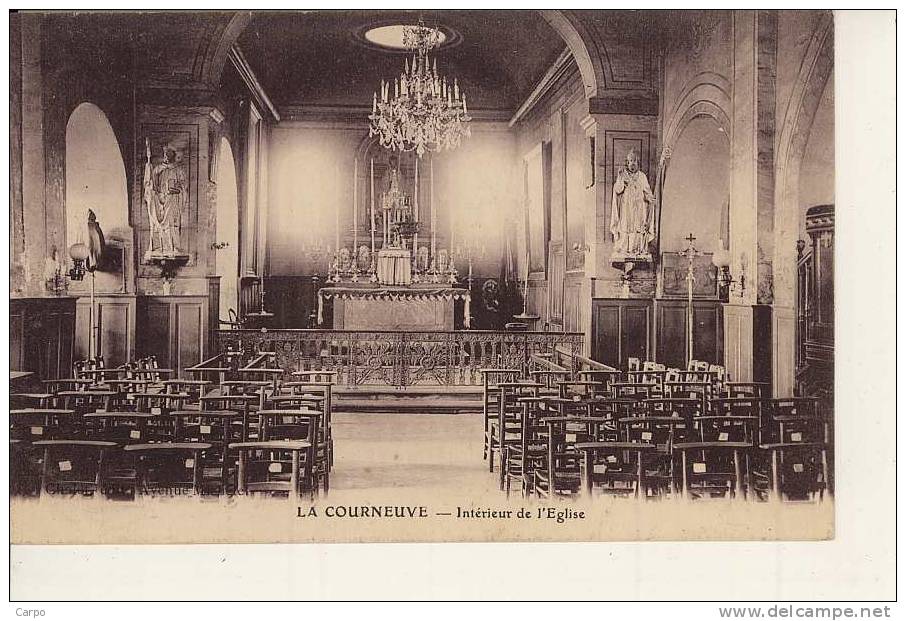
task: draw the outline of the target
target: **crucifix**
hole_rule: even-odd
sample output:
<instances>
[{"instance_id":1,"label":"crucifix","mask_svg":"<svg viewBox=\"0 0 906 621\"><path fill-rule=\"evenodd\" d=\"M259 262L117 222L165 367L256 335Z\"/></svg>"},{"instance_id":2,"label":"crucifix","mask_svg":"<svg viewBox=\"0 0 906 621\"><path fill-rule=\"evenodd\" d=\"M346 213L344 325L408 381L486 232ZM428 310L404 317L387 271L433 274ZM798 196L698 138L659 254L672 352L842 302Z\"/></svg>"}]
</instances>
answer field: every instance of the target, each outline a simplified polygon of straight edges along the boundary
<instances>
[{"instance_id":1,"label":"crucifix","mask_svg":"<svg viewBox=\"0 0 906 621\"><path fill-rule=\"evenodd\" d=\"M693 293L693 287L695 279L694 272L694 258L703 254L695 248L694 243L697 239L691 233L684 239L688 242L688 246L681 254L688 259L688 263L686 279L687 283L687 306L686 329L687 344L686 351L686 361L687 369L689 368L689 364L693 358L693 334L694 330Z\"/></svg>"}]
</instances>

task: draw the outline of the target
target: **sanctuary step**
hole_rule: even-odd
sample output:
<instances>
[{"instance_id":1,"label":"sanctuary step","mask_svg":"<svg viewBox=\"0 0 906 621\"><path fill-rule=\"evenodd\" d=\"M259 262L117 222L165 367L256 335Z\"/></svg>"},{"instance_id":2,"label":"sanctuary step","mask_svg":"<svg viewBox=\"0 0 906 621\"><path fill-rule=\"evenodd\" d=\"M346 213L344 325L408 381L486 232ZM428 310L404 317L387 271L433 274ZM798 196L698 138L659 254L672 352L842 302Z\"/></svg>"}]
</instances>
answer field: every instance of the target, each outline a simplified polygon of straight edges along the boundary
<instances>
[{"instance_id":1,"label":"sanctuary step","mask_svg":"<svg viewBox=\"0 0 906 621\"><path fill-rule=\"evenodd\" d=\"M411 386L404 389L382 386L357 386L355 387L338 387L334 388L335 410L342 412L393 412L438 413L481 412L483 406L481 386Z\"/></svg>"}]
</instances>

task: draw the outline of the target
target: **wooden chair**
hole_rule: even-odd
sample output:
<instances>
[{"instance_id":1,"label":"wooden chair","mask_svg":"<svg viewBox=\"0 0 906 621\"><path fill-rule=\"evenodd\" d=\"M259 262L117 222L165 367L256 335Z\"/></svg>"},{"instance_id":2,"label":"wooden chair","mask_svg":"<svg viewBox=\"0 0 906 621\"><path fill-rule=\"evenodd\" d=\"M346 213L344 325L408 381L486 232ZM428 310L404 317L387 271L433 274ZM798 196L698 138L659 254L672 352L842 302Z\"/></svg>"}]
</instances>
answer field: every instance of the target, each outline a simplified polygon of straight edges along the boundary
<instances>
[{"instance_id":1,"label":"wooden chair","mask_svg":"<svg viewBox=\"0 0 906 621\"><path fill-rule=\"evenodd\" d=\"M102 492L106 483L107 466L105 458L109 453L118 449L116 442L84 440L59 439L35 441L32 446L43 453L42 460L40 489L42 494L72 494L91 495Z\"/></svg>"},{"instance_id":2,"label":"wooden chair","mask_svg":"<svg viewBox=\"0 0 906 621\"><path fill-rule=\"evenodd\" d=\"M541 438L545 449L541 463L534 470L534 480L533 493L539 497L546 497L550 498L561 495L575 495L580 492L582 485L582 454L577 445L586 442L596 441L601 426L605 421L601 419L594 419L587 416L545 416L540 420L547 427ZM566 405L559 399L561 408Z\"/></svg>"},{"instance_id":3,"label":"wooden chair","mask_svg":"<svg viewBox=\"0 0 906 621\"><path fill-rule=\"evenodd\" d=\"M516 433L518 439L504 446L503 460L500 473L504 489L509 497L513 482L517 482L523 496L530 495L534 489L534 470L543 465L546 449L543 438L547 430L547 425L541 421L542 417L549 414L545 397L520 397L516 399L522 408L521 422Z\"/></svg>"},{"instance_id":4,"label":"wooden chair","mask_svg":"<svg viewBox=\"0 0 906 621\"><path fill-rule=\"evenodd\" d=\"M622 470L626 470L626 463L637 466L643 474L637 483L645 490L647 496L661 496L669 492L676 494L674 464L674 443L688 440L693 428L693 419L700 411L699 401L692 399L674 399L656 398L642 402L643 408L637 409L635 415L619 419L621 441L653 446L645 449L645 455L639 454L634 457L645 462L618 462ZM626 482L627 478L615 478L615 483ZM627 452L625 459L633 456Z\"/></svg>"},{"instance_id":5,"label":"wooden chair","mask_svg":"<svg viewBox=\"0 0 906 621\"><path fill-rule=\"evenodd\" d=\"M544 386L539 389L539 394L559 395L559 388L558 383L561 382L569 381L571 372L567 370L538 369L528 372L531 380Z\"/></svg>"},{"instance_id":6,"label":"wooden chair","mask_svg":"<svg viewBox=\"0 0 906 621\"><path fill-rule=\"evenodd\" d=\"M592 496L596 487L605 493L624 495L632 494L636 497L642 495L648 479L645 472L647 455L655 451L656 446L650 442L636 441L587 441L575 443L575 448L581 455L581 479L586 495Z\"/></svg>"},{"instance_id":7,"label":"wooden chair","mask_svg":"<svg viewBox=\"0 0 906 621\"><path fill-rule=\"evenodd\" d=\"M265 458L269 463L269 480L286 480L286 467L279 471L272 465L276 463L292 464L295 459L300 459L301 474L298 480L299 492L308 491L313 498L322 488L326 494L329 490L329 456L326 443L321 432L322 411L295 408L294 410L266 410L261 412L264 442L283 441L304 441L309 447L295 456L292 450L273 449Z\"/></svg>"},{"instance_id":8,"label":"wooden chair","mask_svg":"<svg viewBox=\"0 0 906 621\"><path fill-rule=\"evenodd\" d=\"M17 409L34 408L45 409L50 407L53 403L54 394L46 392L39 393L14 393L10 394L10 407Z\"/></svg>"},{"instance_id":9,"label":"wooden chair","mask_svg":"<svg viewBox=\"0 0 906 621\"><path fill-rule=\"evenodd\" d=\"M10 438L29 443L41 440L71 438L80 436L82 432L79 418L75 410L59 409L19 409L10 411Z\"/></svg>"},{"instance_id":10,"label":"wooden chair","mask_svg":"<svg viewBox=\"0 0 906 621\"><path fill-rule=\"evenodd\" d=\"M200 398L205 395L212 389L213 385L211 381L207 380L174 379L163 381L164 390L167 394L171 394L185 396L186 398L181 405L186 409L200 409Z\"/></svg>"},{"instance_id":11,"label":"wooden chair","mask_svg":"<svg viewBox=\"0 0 906 621\"><path fill-rule=\"evenodd\" d=\"M304 440L289 441L264 441L233 443L229 448L238 452L237 487L238 494L261 493L269 494L286 493L290 499L302 498L304 486L300 483L311 476L305 469L305 461L303 456L311 451L311 444ZM288 478L284 472L287 462L287 454L289 466ZM314 490L310 492L314 498Z\"/></svg>"},{"instance_id":12,"label":"wooden chair","mask_svg":"<svg viewBox=\"0 0 906 621\"><path fill-rule=\"evenodd\" d=\"M135 444L124 447L124 452L132 458L136 476L136 495L167 495L200 494L202 490L203 453L211 448L212 444L201 442L191 442L181 443L174 442L153 444Z\"/></svg>"},{"instance_id":13,"label":"wooden chair","mask_svg":"<svg viewBox=\"0 0 906 621\"><path fill-rule=\"evenodd\" d=\"M615 382L611 384L612 397L618 399L634 399L638 401L646 400L655 396L656 385L649 383L626 382Z\"/></svg>"},{"instance_id":14,"label":"wooden chair","mask_svg":"<svg viewBox=\"0 0 906 621\"><path fill-rule=\"evenodd\" d=\"M151 413L126 411L128 412L97 412L87 413L82 416L84 424L86 439L115 442L120 445L145 443L166 440L157 435L158 427L151 427L148 423L158 417Z\"/></svg>"},{"instance_id":15,"label":"wooden chair","mask_svg":"<svg viewBox=\"0 0 906 621\"><path fill-rule=\"evenodd\" d=\"M610 394L606 385L598 380L568 380L566 381L557 381L556 383L558 390L557 396L568 399L579 400L593 398L599 396L606 396Z\"/></svg>"},{"instance_id":16,"label":"wooden chair","mask_svg":"<svg viewBox=\"0 0 906 621\"><path fill-rule=\"evenodd\" d=\"M493 451L497 449L492 445L491 428L492 419L498 415L500 405L500 392L497 385L501 382L512 382L517 380L521 372L517 369L484 368L479 370L482 376L483 388L484 447L483 452L483 459L490 461L489 468L493 473Z\"/></svg>"},{"instance_id":17,"label":"wooden chair","mask_svg":"<svg viewBox=\"0 0 906 621\"><path fill-rule=\"evenodd\" d=\"M769 474L769 498L779 500L799 500L817 497L822 500L825 492L832 492L830 472L832 441L832 431L830 423L821 411L819 401L814 398L786 398L766 401L771 430L763 435L769 440L762 443L761 448L767 455Z\"/></svg>"},{"instance_id":18,"label":"wooden chair","mask_svg":"<svg viewBox=\"0 0 906 621\"><path fill-rule=\"evenodd\" d=\"M210 445L210 449L204 452L199 484L199 490L205 492L228 493L236 461L234 452L228 448L230 443L245 441L242 420L247 414L234 410L215 410L205 409L200 411L188 410L174 412L170 414L175 424L175 443L204 443Z\"/></svg>"},{"instance_id":19,"label":"wooden chair","mask_svg":"<svg viewBox=\"0 0 906 621\"><path fill-rule=\"evenodd\" d=\"M618 370L612 370L593 369L589 370L581 370L577 372L580 380L592 380L603 384L605 391L612 393L612 384L615 382L620 382L623 374Z\"/></svg>"},{"instance_id":20,"label":"wooden chair","mask_svg":"<svg viewBox=\"0 0 906 621\"><path fill-rule=\"evenodd\" d=\"M759 419L752 412L753 403L748 400L748 405L732 400L718 400L711 400L710 409L693 419L694 428L688 441L674 443L674 452L679 454L680 476L674 481L675 485L681 484L682 494L686 497L699 497L723 496L741 497L754 491L752 483L752 459L757 440Z\"/></svg>"},{"instance_id":21,"label":"wooden chair","mask_svg":"<svg viewBox=\"0 0 906 621\"><path fill-rule=\"evenodd\" d=\"M90 389L92 390L64 391L59 391L55 396L55 400L58 406L64 409L71 409L80 414L101 411L111 411L115 409L120 397L120 393L108 390Z\"/></svg>"},{"instance_id":22,"label":"wooden chair","mask_svg":"<svg viewBox=\"0 0 906 621\"><path fill-rule=\"evenodd\" d=\"M522 408L518 400L524 397L537 397L542 385L537 382L524 381L502 382L497 383L496 388L499 392L496 416L492 416L489 426L489 443L490 447L489 462L489 471L494 472L495 452L498 457L501 468L503 464L505 445L519 442L519 431L522 420ZM504 473L500 472L499 481L502 490L504 482Z\"/></svg>"},{"instance_id":23,"label":"wooden chair","mask_svg":"<svg viewBox=\"0 0 906 621\"><path fill-rule=\"evenodd\" d=\"M323 414L322 423L322 432L327 444L329 467L333 468L334 458L334 446L332 432L333 400L333 382L284 382L281 387L283 394L279 397L301 397L308 400L297 401L295 407L320 410ZM279 400L275 403L287 404L293 403L292 399L288 400ZM283 405L275 405L275 409L282 409Z\"/></svg>"},{"instance_id":24,"label":"wooden chair","mask_svg":"<svg viewBox=\"0 0 906 621\"><path fill-rule=\"evenodd\" d=\"M96 383L91 379L85 378L66 378L64 379L42 380L42 382L46 388L47 392L54 395L62 391L71 391L86 390Z\"/></svg>"}]
</instances>

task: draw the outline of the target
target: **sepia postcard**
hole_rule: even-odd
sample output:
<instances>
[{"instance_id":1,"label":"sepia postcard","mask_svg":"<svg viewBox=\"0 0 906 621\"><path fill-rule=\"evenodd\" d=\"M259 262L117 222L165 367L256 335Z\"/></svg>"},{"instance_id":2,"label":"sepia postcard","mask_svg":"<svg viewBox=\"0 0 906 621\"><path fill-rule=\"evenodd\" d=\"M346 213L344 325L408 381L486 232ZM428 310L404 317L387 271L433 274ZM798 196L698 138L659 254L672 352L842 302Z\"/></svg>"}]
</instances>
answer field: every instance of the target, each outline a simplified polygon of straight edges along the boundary
<instances>
[{"instance_id":1,"label":"sepia postcard","mask_svg":"<svg viewBox=\"0 0 906 621\"><path fill-rule=\"evenodd\" d=\"M835 216L843 184L839 65L855 61L836 44L842 16L829 10L618 10L614 9L222 10L13 11L9 17L10 57L10 540L19 555L38 544L216 544L496 542L835 541L849 462L837 457L838 438L854 416L837 364L839 317L841 255ZM866 426L894 415L861 411Z\"/></svg>"}]
</instances>

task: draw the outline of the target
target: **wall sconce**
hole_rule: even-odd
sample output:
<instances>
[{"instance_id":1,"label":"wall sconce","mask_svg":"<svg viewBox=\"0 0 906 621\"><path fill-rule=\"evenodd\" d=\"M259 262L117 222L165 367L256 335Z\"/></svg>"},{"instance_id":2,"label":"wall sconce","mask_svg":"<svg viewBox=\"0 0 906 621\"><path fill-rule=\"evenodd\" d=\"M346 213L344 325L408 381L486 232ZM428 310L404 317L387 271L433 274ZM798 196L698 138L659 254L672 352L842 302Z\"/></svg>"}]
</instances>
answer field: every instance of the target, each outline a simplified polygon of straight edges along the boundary
<instances>
[{"instance_id":1,"label":"wall sconce","mask_svg":"<svg viewBox=\"0 0 906 621\"><path fill-rule=\"evenodd\" d=\"M723 244L723 240L719 240L716 251L713 253L712 260L718 271L719 298L728 302L730 289L735 282L739 285L737 291L739 296L743 295L745 288L744 256L743 256L741 271L739 279L734 279L730 269L731 256L729 251L724 249Z\"/></svg>"},{"instance_id":2,"label":"wall sconce","mask_svg":"<svg viewBox=\"0 0 906 621\"><path fill-rule=\"evenodd\" d=\"M74 266L68 272L70 280L77 281L82 281L87 271L87 260L89 256L89 250L86 244L82 242L78 242L69 247L69 254Z\"/></svg>"},{"instance_id":3,"label":"wall sconce","mask_svg":"<svg viewBox=\"0 0 906 621\"><path fill-rule=\"evenodd\" d=\"M211 249L216 251L217 250L221 250L225 248L229 247L229 242L213 242L211 245Z\"/></svg>"}]
</instances>

